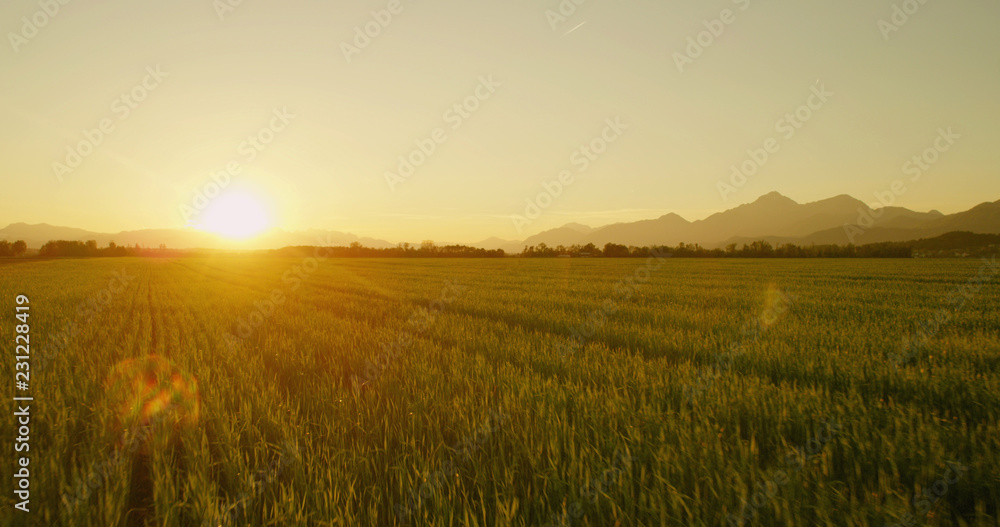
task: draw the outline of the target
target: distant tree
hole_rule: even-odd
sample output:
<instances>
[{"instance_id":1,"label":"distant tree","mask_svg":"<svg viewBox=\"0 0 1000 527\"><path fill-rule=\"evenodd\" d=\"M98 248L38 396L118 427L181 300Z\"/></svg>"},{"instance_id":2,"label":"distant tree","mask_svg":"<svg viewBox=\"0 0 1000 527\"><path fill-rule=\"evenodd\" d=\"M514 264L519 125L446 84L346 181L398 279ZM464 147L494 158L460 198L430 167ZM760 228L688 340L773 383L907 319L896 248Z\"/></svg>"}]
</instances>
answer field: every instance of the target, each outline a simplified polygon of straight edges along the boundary
<instances>
[{"instance_id":1,"label":"distant tree","mask_svg":"<svg viewBox=\"0 0 1000 527\"><path fill-rule=\"evenodd\" d=\"M774 250L772 245L766 241L761 240L755 241L750 245L750 255L757 257L769 257L774 255Z\"/></svg>"},{"instance_id":2,"label":"distant tree","mask_svg":"<svg viewBox=\"0 0 1000 527\"><path fill-rule=\"evenodd\" d=\"M629 249L630 256L640 258L645 258L650 256L650 247L644 247L630 246Z\"/></svg>"},{"instance_id":3,"label":"distant tree","mask_svg":"<svg viewBox=\"0 0 1000 527\"><path fill-rule=\"evenodd\" d=\"M96 240L88 240L86 243L86 248L89 255L97 255L98 248Z\"/></svg>"},{"instance_id":4,"label":"distant tree","mask_svg":"<svg viewBox=\"0 0 1000 527\"><path fill-rule=\"evenodd\" d=\"M20 256L26 253L27 247L25 240L18 240L11 246L13 256Z\"/></svg>"},{"instance_id":5,"label":"distant tree","mask_svg":"<svg viewBox=\"0 0 1000 527\"><path fill-rule=\"evenodd\" d=\"M11 245L7 240L0 240L0 257L7 256L11 256L13 253Z\"/></svg>"},{"instance_id":6,"label":"distant tree","mask_svg":"<svg viewBox=\"0 0 1000 527\"><path fill-rule=\"evenodd\" d=\"M612 243L607 243L604 248L603 252L603 256L608 257L621 258L630 256L629 248L625 246Z\"/></svg>"},{"instance_id":7,"label":"distant tree","mask_svg":"<svg viewBox=\"0 0 1000 527\"><path fill-rule=\"evenodd\" d=\"M39 251L39 254L44 257L53 257L58 255L58 249L56 243L53 241L49 241L42 245Z\"/></svg>"}]
</instances>

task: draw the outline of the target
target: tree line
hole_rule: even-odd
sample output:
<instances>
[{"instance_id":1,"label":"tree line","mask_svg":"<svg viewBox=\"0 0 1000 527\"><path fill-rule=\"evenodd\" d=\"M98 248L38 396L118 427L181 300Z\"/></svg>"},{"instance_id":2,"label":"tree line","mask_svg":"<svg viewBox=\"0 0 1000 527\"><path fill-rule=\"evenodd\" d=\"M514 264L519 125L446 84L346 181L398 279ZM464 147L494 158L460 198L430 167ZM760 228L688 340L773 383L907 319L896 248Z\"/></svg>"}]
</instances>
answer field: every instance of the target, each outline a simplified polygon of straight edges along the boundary
<instances>
[{"instance_id":1,"label":"tree line","mask_svg":"<svg viewBox=\"0 0 1000 527\"><path fill-rule=\"evenodd\" d=\"M54 240L45 243L40 249L38 255L46 258L59 257L133 257L137 256L148 257L177 256L191 255L194 251L188 251L167 249L165 245L161 245L157 248L148 248L140 247L137 243L133 246L118 245L112 240L107 247L98 247L96 240L80 241Z\"/></svg>"},{"instance_id":2,"label":"tree line","mask_svg":"<svg viewBox=\"0 0 1000 527\"><path fill-rule=\"evenodd\" d=\"M461 245L436 246L433 241L425 241L419 246L415 246L408 243L402 243L392 248L372 248L363 246L358 242L354 242L347 246L330 247L326 248L326 254L331 257L338 258L502 258L507 255L502 249L490 250ZM299 256L313 251L315 247L287 247L269 252L277 256Z\"/></svg>"},{"instance_id":3,"label":"tree line","mask_svg":"<svg viewBox=\"0 0 1000 527\"><path fill-rule=\"evenodd\" d=\"M501 258L507 256L502 249L489 250L460 245L437 246L432 241L425 241L418 247L405 242L390 248L371 248L354 241L350 246L326 247L326 253L331 257L349 258L353 257L370 258L395 258L399 257L422 258ZM82 241L55 240L45 243L39 251L39 257L127 257L138 256L151 257L174 256L198 256L218 253L222 251L168 249L164 244L155 249L141 247L137 244L133 247L117 245L112 240L107 247L98 247L96 240ZM313 247L287 247L280 249L255 252L276 256L297 256L312 252Z\"/></svg>"},{"instance_id":4,"label":"tree line","mask_svg":"<svg viewBox=\"0 0 1000 527\"><path fill-rule=\"evenodd\" d=\"M587 257L620 258L647 258L653 254L667 254L680 258L893 258L971 256L994 254L1000 245L1000 235L976 234L965 232L953 232L934 238L903 242L886 242L861 245L819 245L773 244L762 240L740 246L732 243L723 248L708 249L697 244L680 243L677 247L665 246L640 247L609 243L600 248L593 244L550 247L543 243L525 247L521 253L513 255L526 258ZM429 240L417 245L402 242L395 247L383 248L366 247L355 241L348 246L327 247L326 251L331 257L342 258L502 258L508 256L502 249L489 250L462 245L439 246ZM96 240L78 241L55 240L43 244L38 254L42 257L124 257L131 256L160 257L195 256L215 254L221 251L167 249L164 244L155 248L132 247L117 245L112 240L107 247L98 247ZM22 239L13 243L0 240L0 256L20 256L26 253L26 244ZM312 252L316 247L285 247L285 248L255 253L276 256L299 256Z\"/></svg>"},{"instance_id":5,"label":"tree line","mask_svg":"<svg viewBox=\"0 0 1000 527\"><path fill-rule=\"evenodd\" d=\"M723 248L707 249L697 244L689 245L681 242L677 247L663 246L639 247L608 243L602 249L593 244L550 247L543 243L526 247L519 256L533 258L576 257L648 258L653 252L670 254L674 257L688 258L913 258L913 242L889 242L869 244L858 246L851 244L845 246L835 245L818 245L800 246L793 244L780 244L775 246L766 241L754 241L741 247L734 243Z\"/></svg>"},{"instance_id":6,"label":"tree line","mask_svg":"<svg viewBox=\"0 0 1000 527\"><path fill-rule=\"evenodd\" d=\"M22 240L18 240L12 243L6 240L0 240L0 257L21 256L26 252L27 248L26 242Z\"/></svg>"}]
</instances>

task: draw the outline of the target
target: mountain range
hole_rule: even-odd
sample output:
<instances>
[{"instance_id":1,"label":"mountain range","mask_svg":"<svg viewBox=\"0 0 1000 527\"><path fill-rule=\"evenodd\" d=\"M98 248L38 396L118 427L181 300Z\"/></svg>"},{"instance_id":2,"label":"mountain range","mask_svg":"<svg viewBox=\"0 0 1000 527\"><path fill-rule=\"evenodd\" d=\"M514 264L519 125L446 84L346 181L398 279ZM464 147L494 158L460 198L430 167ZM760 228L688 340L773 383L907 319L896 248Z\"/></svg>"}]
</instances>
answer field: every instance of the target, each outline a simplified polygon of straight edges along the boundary
<instances>
[{"instance_id":1,"label":"mountain range","mask_svg":"<svg viewBox=\"0 0 1000 527\"><path fill-rule=\"evenodd\" d=\"M346 246L356 242L368 247L377 248L393 247L397 245L384 240L359 237L355 235L336 231L312 230L291 232L278 229L271 230L249 241L244 242L229 240L210 233L193 229L149 229L112 233L98 233L76 228L37 224L14 223L0 230L0 240L24 240L29 249L37 249L50 240L84 241L95 240L99 247L105 247L111 242L125 246L157 247L162 244L173 249L185 249L198 248L228 250L263 249L274 249L290 246L313 246L317 245Z\"/></svg>"},{"instance_id":2,"label":"mountain range","mask_svg":"<svg viewBox=\"0 0 1000 527\"><path fill-rule=\"evenodd\" d=\"M949 215L937 211L919 212L899 207L872 208L862 201L847 195L802 204L773 191L756 200L696 221L689 221L673 213L654 219L592 227L576 223L545 231L521 241L492 238L470 245L486 249L503 249L509 253L519 253L527 246L537 246L543 243L550 247L593 244L602 247L607 243L636 246L695 244L708 248L765 240L775 244L861 244L892 241L906 241L933 237L953 231L965 231L982 234L1000 234L1000 201L983 203L967 211ZM170 248L249 249L271 249L289 246L320 245L346 246L354 242L374 248L394 247L396 243L335 231L313 230L292 232L274 229L248 242L234 242L206 232L190 229L148 229L108 234L52 225L15 223L0 230L0 240L25 240L29 248L36 249L49 240L96 240L99 246L106 246L112 241L119 245L153 247L163 244Z\"/></svg>"},{"instance_id":3,"label":"mountain range","mask_svg":"<svg viewBox=\"0 0 1000 527\"><path fill-rule=\"evenodd\" d=\"M472 245L487 249L501 248L508 252L520 252L526 246L536 246L543 243L550 247L593 244L601 248L607 243L635 246L698 244L707 248L724 247L732 243L739 245L762 239L775 244L793 243L800 245L822 244L855 245L892 241L906 241L933 237L953 231L965 231L984 234L1000 234L1000 201L983 203L967 211L949 215L937 211L919 212L900 207L886 207L874 209L862 201L847 195L801 204L775 191L756 200L696 221L689 221L673 213L654 219L595 227L572 223L534 235L522 241L505 241L494 238Z\"/></svg>"}]
</instances>

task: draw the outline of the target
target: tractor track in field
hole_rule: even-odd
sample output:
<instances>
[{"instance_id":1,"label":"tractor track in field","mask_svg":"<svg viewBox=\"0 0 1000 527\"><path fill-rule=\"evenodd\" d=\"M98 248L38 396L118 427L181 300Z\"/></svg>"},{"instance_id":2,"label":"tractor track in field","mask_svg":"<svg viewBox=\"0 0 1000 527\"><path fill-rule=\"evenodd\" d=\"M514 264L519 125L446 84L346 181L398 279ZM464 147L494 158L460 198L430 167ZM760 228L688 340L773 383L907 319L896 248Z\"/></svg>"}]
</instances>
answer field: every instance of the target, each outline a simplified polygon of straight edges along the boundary
<instances>
[{"instance_id":1,"label":"tractor track in field","mask_svg":"<svg viewBox=\"0 0 1000 527\"><path fill-rule=\"evenodd\" d=\"M879 382L878 377L868 382L860 378L846 380L842 378L818 373L784 372L745 368L740 374L754 377L776 386L797 386L804 389L824 387L836 393L855 393L870 397L891 397L900 404L912 404L929 409L938 408L943 401L927 401L927 394L917 395L918 391L904 384ZM568 326L564 331L538 319L522 316L499 316L486 310L452 305L442 311L439 316L466 316L472 319L498 324L504 329L487 329L492 333L507 334L513 332L540 336L543 341L550 339L568 341L572 339ZM713 362L713 355L696 355L684 350L643 347L631 347L623 344L622 339L590 338L586 344L602 345L612 350L620 350L646 360L675 365L687 363L697 367L710 366ZM364 301L376 299L387 302L390 308L395 304L406 304L407 308L400 308L401 315L395 320L405 321L408 316L407 311L427 306L433 299L405 299L388 295L373 289L362 289L336 284L319 282L309 285L309 290L341 296L348 296ZM456 339L431 335L425 331L414 335L417 340L443 349L454 348L464 353L482 355L489 363L510 363L515 356L497 356L479 349L474 343L464 343ZM314 298L303 298L298 301L327 317L332 317L347 323L363 321L370 324L372 317L358 317L356 312L335 312L326 308ZM567 377L557 372L545 371L544 364L529 360L516 361L541 375L549 377ZM965 417L978 422L988 419L998 405L988 405ZM224 281L253 291L266 291L266 287L260 288L247 284ZM396 329L397 333L412 332L404 325ZM199 271L184 265L194 273Z\"/></svg>"},{"instance_id":2,"label":"tractor track in field","mask_svg":"<svg viewBox=\"0 0 1000 527\"><path fill-rule=\"evenodd\" d=\"M168 262L172 265L189 271L197 276L209 278L214 281L224 283L242 288L247 288L249 284L257 281L259 275L238 272L217 267L206 264L202 265L200 269L186 263L176 260ZM234 276L246 278L248 280L240 281L236 279L229 278ZM208 272L205 270L218 271L218 273Z\"/></svg>"},{"instance_id":3,"label":"tractor track in field","mask_svg":"<svg viewBox=\"0 0 1000 527\"><path fill-rule=\"evenodd\" d=\"M912 386L900 385L892 386L887 383L864 382L864 379L855 378L845 383L842 378L818 373L799 373L772 371L738 371L740 375L749 376L774 386L794 387L801 390L812 390L824 388L836 393L847 394L855 393L861 396L875 399L890 397L900 405L912 405L930 411L953 404L947 393L929 398L927 393L921 391L915 381ZM502 356L479 349L474 343L464 343L456 339L442 338L424 334L415 335L416 340L428 342L442 349L455 348L469 354L480 355L491 364L512 363L513 356ZM524 325L493 317L482 316L473 311L449 309L442 314L455 314L459 312L480 319L492 321L509 329L546 336L570 338L563 334L536 328L527 331ZM988 422L1000 407L1000 401L994 399L994 406L985 406L974 412L961 412L962 416L970 422ZM648 363L651 359L671 365L687 363L697 366L708 366L713 361L690 357L686 360L676 357L664 356L641 358ZM547 378L569 378L565 372L541 371L534 360L516 360L519 364ZM588 343L600 343L612 350L617 349L635 355L634 350L612 345L605 340L591 339ZM509 331L498 331L502 336Z\"/></svg>"},{"instance_id":4,"label":"tractor track in field","mask_svg":"<svg viewBox=\"0 0 1000 527\"><path fill-rule=\"evenodd\" d=\"M159 310L156 306L153 297L152 275L147 280L147 307L149 310L149 322L150 326L149 349L150 354L159 354L158 337L158 325L157 318Z\"/></svg>"},{"instance_id":5,"label":"tractor track in field","mask_svg":"<svg viewBox=\"0 0 1000 527\"><path fill-rule=\"evenodd\" d=\"M412 308L425 307L434 301L433 295L425 298L404 298L386 293L374 288L360 288L328 283L318 282L308 286L311 291L327 292L342 296L349 296L363 301L382 300L392 304L406 303ZM567 339L571 338L568 328L564 331L555 330L548 324L539 324L536 319L529 317L518 317L517 321L511 322L510 318L496 318L484 310L469 308L456 308L452 305L447 311L464 313L475 318L483 318L493 320L500 320L514 328L543 333ZM251 283L220 278L200 271L190 265L176 264L197 274L247 290L257 292L264 298L268 290L268 286L256 286ZM318 308L322 311L332 314L332 312L324 310L321 304L313 300L299 299L304 304ZM503 288L515 292L529 292L533 289L528 284L522 287L515 286ZM339 319L351 321L369 319L356 317L334 315ZM603 343L610 348L620 347L620 343L610 340ZM248 278L258 278L258 275L242 275ZM655 350L649 349L642 351L655 353ZM602 342L598 339L591 339L591 342ZM408 315L404 314L400 317L405 319Z\"/></svg>"}]
</instances>

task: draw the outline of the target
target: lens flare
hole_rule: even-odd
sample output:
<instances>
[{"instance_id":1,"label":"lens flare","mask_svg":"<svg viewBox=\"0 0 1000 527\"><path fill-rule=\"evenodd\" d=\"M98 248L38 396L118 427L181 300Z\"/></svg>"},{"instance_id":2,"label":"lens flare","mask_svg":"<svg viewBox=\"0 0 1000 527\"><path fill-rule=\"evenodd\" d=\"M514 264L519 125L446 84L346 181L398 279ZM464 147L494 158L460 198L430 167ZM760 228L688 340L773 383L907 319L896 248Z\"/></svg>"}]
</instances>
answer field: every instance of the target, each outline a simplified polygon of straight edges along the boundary
<instances>
[{"instance_id":1,"label":"lens flare","mask_svg":"<svg viewBox=\"0 0 1000 527\"><path fill-rule=\"evenodd\" d=\"M145 357L125 360L114 367L106 385L108 398L117 411L123 427L138 426L146 426L156 422L162 422L180 426L191 426L197 423L200 412L200 398L197 380L191 375L164 358L154 355Z\"/></svg>"},{"instance_id":2,"label":"lens flare","mask_svg":"<svg viewBox=\"0 0 1000 527\"><path fill-rule=\"evenodd\" d=\"M765 328L769 328L779 321L791 306L793 300L791 296L772 284L770 284L764 294L764 303L762 312L759 319L761 326Z\"/></svg>"}]
</instances>

